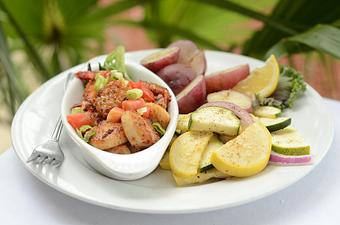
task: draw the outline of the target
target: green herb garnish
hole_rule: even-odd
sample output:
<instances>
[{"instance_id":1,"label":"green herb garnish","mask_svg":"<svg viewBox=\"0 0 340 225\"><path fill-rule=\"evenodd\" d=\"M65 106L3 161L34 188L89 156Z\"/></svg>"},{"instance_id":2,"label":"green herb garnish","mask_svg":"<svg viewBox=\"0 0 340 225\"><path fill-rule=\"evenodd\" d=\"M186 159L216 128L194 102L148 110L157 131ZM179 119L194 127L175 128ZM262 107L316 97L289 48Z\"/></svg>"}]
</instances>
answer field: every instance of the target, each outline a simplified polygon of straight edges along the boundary
<instances>
[{"instance_id":1,"label":"green herb garnish","mask_svg":"<svg viewBox=\"0 0 340 225\"><path fill-rule=\"evenodd\" d=\"M153 123L152 124L153 128L162 136L165 134L165 129L159 124L161 123L155 122Z\"/></svg>"}]
</instances>

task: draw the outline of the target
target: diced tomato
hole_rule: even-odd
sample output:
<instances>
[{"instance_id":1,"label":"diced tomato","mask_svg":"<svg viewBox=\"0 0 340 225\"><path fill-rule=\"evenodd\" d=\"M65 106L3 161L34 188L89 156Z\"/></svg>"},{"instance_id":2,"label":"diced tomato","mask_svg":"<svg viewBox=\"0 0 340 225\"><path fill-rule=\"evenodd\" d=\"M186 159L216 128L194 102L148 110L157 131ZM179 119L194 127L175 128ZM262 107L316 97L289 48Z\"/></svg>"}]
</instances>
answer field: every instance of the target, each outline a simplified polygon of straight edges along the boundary
<instances>
[{"instance_id":1,"label":"diced tomato","mask_svg":"<svg viewBox=\"0 0 340 225\"><path fill-rule=\"evenodd\" d=\"M134 111L140 108L145 106L145 101L143 99L140 99L136 100L126 100L122 102L122 109L126 111Z\"/></svg>"},{"instance_id":2,"label":"diced tomato","mask_svg":"<svg viewBox=\"0 0 340 225\"><path fill-rule=\"evenodd\" d=\"M150 117L151 111L150 107L146 106L146 110L147 109L143 114L142 116L147 119L151 118Z\"/></svg>"},{"instance_id":3,"label":"diced tomato","mask_svg":"<svg viewBox=\"0 0 340 225\"><path fill-rule=\"evenodd\" d=\"M77 114L73 114L67 115L67 120L70 125L74 128L77 129L84 125L92 125L93 123L93 122L89 113L75 113Z\"/></svg>"},{"instance_id":4,"label":"diced tomato","mask_svg":"<svg viewBox=\"0 0 340 225\"><path fill-rule=\"evenodd\" d=\"M111 74L111 72L109 71L102 71L98 72L101 73L99 74L106 78L110 76Z\"/></svg>"},{"instance_id":5,"label":"diced tomato","mask_svg":"<svg viewBox=\"0 0 340 225\"><path fill-rule=\"evenodd\" d=\"M131 89L136 88L141 89L143 91L143 95L142 98L148 102L154 102L155 100L155 98L153 92L146 87L145 88L144 82L140 81L137 82L129 81L129 86Z\"/></svg>"},{"instance_id":6,"label":"diced tomato","mask_svg":"<svg viewBox=\"0 0 340 225\"><path fill-rule=\"evenodd\" d=\"M76 76L77 77L82 80L91 80L95 79L96 73L98 72L90 71L80 71L75 74ZM111 74L111 72L109 71L100 71L99 74L106 78L110 76Z\"/></svg>"},{"instance_id":7,"label":"diced tomato","mask_svg":"<svg viewBox=\"0 0 340 225\"><path fill-rule=\"evenodd\" d=\"M129 84L128 84L131 89L136 88L142 89L143 85L143 82L139 81L138 82L130 81L129 80Z\"/></svg>"},{"instance_id":8,"label":"diced tomato","mask_svg":"<svg viewBox=\"0 0 340 225\"><path fill-rule=\"evenodd\" d=\"M114 123L119 122L124 111L124 110L118 107L113 107L110 111L107 116L107 121L114 122Z\"/></svg>"},{"instance_id":9,"label":"diced tomato","mask_svg":"<svg viewBox=\"0 0 340 225\"><path fill-rule=\"evenodd\" d=\"M142 98L148 102L153 102L155 101L155 97L152 91L146 88L142 87L143 94Z\"/></svg>"},{"instance_id":10,"label":"diced tomato","mask_svg":"<svg viewBox=\"0 0 340 225\"><path fill-rule=\"evenodd\" d=\"M78 72L74 75L78 78L82 80L93 80L95 77L95 72L91 71L80 71Z\"/></svg>"}]
</instances>

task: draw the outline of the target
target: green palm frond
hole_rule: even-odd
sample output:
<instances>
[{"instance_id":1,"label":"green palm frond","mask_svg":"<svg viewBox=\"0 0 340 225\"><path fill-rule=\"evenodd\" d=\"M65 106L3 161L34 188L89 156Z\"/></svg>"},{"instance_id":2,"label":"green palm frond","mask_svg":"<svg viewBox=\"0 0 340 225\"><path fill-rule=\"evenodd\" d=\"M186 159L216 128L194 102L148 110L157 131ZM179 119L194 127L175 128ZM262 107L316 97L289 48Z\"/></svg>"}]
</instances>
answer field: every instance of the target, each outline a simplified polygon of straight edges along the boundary
<instances>
[{"instance_id":1,"label":"green palm frond","mask_svg":"<svg viewBox=\"0 0 340 225\"><path fill-rule=\"evenodd\" d=\"M316 31L323 31L323 29L313 30L313 32L307 32L309 29L311 29L319 24L331 24L340 19L340 3L336 0L324 0L320 5L320 1L312 0L302 0L296 1L284 0L280 0L273 10L269 18L291 24L295 24L295 27L299 28L299 33L294 35L306 32L305 37L309 34L314 35ZM243 51L244 54L253 56L259 58L263 58L268 50L283 39L292 36L294 36L278 30L267 24L252 36L245 45ZM305 51L305 48L300 45L295 45L295 52ZM290 45L290 52L294 46ZM308 46L313 48L314 46ZM319 48L315 46L315 49Z\"/></svg>"},{"instance_id":2,"label":"green palm frond","mask_svg":"<svg viewBox=\"0 0 340 225\"><path fill-rule=\"evenodd\" d=\"M293 54L298 52L307 51L312 49L327 53L337 58L340 58L340 29L330 25L317 25L309 30L300 34L286 38L284 38L279 42L269 49L266 55L266 57L272 54L276 55L278 57L285 55Z\"/></svg>"}]
</instances>

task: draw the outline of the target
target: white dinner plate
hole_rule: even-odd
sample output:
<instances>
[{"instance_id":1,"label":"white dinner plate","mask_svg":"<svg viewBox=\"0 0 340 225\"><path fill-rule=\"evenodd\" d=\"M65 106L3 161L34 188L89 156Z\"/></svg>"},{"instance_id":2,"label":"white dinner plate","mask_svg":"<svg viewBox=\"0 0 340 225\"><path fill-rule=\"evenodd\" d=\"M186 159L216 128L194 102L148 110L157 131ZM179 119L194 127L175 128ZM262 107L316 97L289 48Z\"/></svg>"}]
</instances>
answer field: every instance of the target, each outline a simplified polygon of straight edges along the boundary
<instances>
[{"instance_id":1,"label":"white dinner plate","mask_svg":"<svg viewBox=\"0 0 340 225\"><path fill-rule=\"evenodd\" d=\"M120 181L111 179L98 173L88 166L84 160L76 152L77 145L63 132L59 143L65 154L65 161L58 170L44 167L37 167L25 162L35 147L49 137L57 120L60 110L64 83L67 73L78 70L79 66L64 72L47 82L26 99L17 112L12 125L12 144L17 155L27 169L40 180L54 188L72 197L94 204L114 209L138 212L167 214L172 213L185 213L200 212L230 207L247 203L272 194L287 187L300 179L310 172L320 162L327 152L333 139L333 126L332 121L325 107L322 99L316 91L309 86L304 96L299 99L293 109L285 111L285 115L292 117L292 125L299 130L305 139L311 146L311 152L313 156L313 164L304 166L278 166L270 165L260 174L248 178L223 180L189 187L176 187L169 171L158 169L148 176L142 179L134 181ZM252 69L263 65L262 61L243 56L215 51L206 51L208 67L207 73L244 63L248 63ZM128 52L125 59L137 62L143 57L155 50Z\"/></svg>"}]
</instances>

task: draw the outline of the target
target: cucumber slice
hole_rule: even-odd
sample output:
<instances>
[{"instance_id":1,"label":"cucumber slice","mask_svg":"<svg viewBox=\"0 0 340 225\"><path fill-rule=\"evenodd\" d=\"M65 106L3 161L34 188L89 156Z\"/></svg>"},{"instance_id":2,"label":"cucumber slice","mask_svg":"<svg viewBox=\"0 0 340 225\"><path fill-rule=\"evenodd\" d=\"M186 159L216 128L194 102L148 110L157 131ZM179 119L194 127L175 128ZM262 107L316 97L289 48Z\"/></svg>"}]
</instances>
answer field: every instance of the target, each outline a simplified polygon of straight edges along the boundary
<instances>
[{"instance_id":1,"label":"cucumber slice","mask_svg":"<svg viewBox=\"0 0 340 225\"><path fill-rule=\"evenodd\" d=\"M209 141L207 146L202 155L200 162L200 172L203 172L212 168L214 168L212 164L211 163L211 156L213 152L223 146L223 143L218 139L217 135L213 135L211 139Z\"/></svg>"},{"instance_id":2,"label":"cucumber slice","mask_svg":"<svg viewBox=\"0 0 340 225\"><path fill-rule=\"evenodd\" d=\"M275 107L269 106L260 106L255 109L254 114L255 116L267 118L277 118L277 116L281 113L281 109Z\"/></svg>"},{"instance_id":3,"label":"cucumber slice","mask_svg":"<svg viewBox=\"0 0 340 225\"><path fill-rule=\"evenodd\" d=\"M290 127L286 128L272 133L272 150L277 153L284 155L309 155L310 153L310 146L305 143L304 140L296 130Z\"/></svg>"},{"instance_id":4,"label":"cucumber slice","mask_svg":"<svg viewBox=\"0 0 340 225\"><path fill-rule=\"evenodd\" d=\"M259 118L260 122L265 125L270 132L272 132L283 129L291 124L291 118L284 117L280 117L280 118L273 119L267 118Z\"/></svg>"},{"instance_id":5,"label":"cucumber slice","mask_svg":"<svg viewBox=\"0 0 340 225\"><path fill-rule=\"evenodd\" d=\"M219 107L204 107L206 108L201 108L192 113L190 117L189 124L189 130L198 131L206 131L215 132L220 134L224 134L228 135L233 136L237 135L240 125L240 121L233 112L227 109Z\"/></svg>"}]
</instances>

